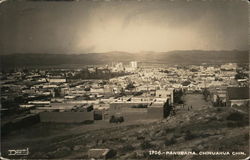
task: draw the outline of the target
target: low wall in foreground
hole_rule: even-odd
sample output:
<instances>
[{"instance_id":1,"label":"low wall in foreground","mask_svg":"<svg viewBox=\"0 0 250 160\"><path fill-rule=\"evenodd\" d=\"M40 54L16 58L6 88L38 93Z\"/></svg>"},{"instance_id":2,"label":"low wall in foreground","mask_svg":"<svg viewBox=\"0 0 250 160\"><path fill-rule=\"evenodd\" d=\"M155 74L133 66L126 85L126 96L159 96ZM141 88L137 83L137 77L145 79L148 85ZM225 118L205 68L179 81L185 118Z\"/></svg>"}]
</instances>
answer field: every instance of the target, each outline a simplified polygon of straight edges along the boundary
<instances>
[{"instance_id":1,"label":"low wall in foreground","mask_svg":"<svg viewBox=\"0 0 250 160\"><path fill-rule=\"evenodd\" d=\"M42 122L50 122L67 123L79 123L90 120L91 121L95 120L94 119L94 112L92 111L88 112L43 112L39 113L41 123Z\"/></svg>"}]
</instances>

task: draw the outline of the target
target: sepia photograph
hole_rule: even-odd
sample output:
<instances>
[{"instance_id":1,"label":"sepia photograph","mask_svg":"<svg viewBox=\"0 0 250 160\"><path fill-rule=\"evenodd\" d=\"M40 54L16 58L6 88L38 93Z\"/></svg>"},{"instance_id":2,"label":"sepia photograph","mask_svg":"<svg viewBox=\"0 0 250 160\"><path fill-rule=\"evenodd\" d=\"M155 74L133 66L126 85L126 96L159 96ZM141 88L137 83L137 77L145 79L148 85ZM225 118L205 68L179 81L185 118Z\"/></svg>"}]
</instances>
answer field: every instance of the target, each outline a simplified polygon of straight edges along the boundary
<instances>
[{"instance_id":1,"label":"sepia photograph","mask_svg":"<svg viewBox=\"0 0 250 160\"><path fill-rule=\"evenodd\" d=\"M0 140L0 160L108 160L249 160L250 143L249 138L250 131L249 120L249 73L249 21L249 2L245 0L0 0L0 110L1 135Z\"/></svg>"}]
</instances>

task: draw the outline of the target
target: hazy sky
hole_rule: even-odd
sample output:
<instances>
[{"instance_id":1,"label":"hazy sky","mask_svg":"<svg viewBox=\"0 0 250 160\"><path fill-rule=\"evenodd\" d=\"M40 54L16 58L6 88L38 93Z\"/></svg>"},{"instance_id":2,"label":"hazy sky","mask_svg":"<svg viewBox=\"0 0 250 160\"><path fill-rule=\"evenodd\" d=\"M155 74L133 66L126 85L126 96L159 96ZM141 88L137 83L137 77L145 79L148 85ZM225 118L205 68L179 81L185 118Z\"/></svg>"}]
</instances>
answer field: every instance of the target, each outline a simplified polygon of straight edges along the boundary
<instances>
[{"instance_id":1,"label":"hazy sky","mask_svg":"<svg viewBox=\"0 0 250 160\"><path fill-rule=\"evenodd\" d=\"M248 49L248 5L246 1L236 0L212 0L202 1L194 0L190 2L179 0L163 0L121 1L117 0L103 1L93 1L55 2L50 2L42 1L36 2L20 0L15 2L10 0L0 4L0 54L13 53L80 53L97 52L120 51L136 52L151 51L162 52L172 50L191 50L195 49L210 50L215 50Z\"/></svg>"}]
</instances>

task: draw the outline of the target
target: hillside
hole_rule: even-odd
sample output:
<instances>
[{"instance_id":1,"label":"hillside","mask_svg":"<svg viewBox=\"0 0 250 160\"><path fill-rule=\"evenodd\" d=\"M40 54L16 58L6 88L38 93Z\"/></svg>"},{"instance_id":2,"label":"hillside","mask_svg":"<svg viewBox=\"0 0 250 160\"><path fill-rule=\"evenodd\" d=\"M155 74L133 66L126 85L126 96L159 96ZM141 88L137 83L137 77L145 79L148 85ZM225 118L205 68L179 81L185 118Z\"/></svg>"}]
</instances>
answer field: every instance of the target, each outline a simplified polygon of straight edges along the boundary
<instances>
[{"instance_id":1,"label":"hillside","mask_svg":"<svg viewBox=\"0 0 250 160\"><path fill-rule=\"evenodd\" d=\"M14 133L3 139L2 146L3 156L7 147L22 148L29 147L31 155L21 158L48 159L52 158L81 159L86 159L88 150L92 148L109 148L114 150L116 154L114 158L125 159L176 159L180 160L189 159L197 160L202 159L225 159L232 160L244 158L248 155L249 144L248 143L249 137L248 114L238 113L231 108L213 108L209 107L187 112L179 110L175 116L163 120L147 123L128 125L121 125L117 124L107 128L86 130L83 125L79 126L47 124L42 126L36 126ZM198 153L201 151L222 151L231 153L238 151L243 152L247 155L229 156L222 155L220 156L196 156L198 155L179 156L149 155L149 150L172 151L194 151ZM235 113L243 118L242 120L232 118ZM56 129L58 133L51 132ZM13 138L14 134L18 137Z\"/></svg>"},{"instance_id":2,"label":"hillside","mask_svg":"<svg viewBox=\"0 0 250 160\"><path fill-rule=\"evenodd\" d=\"M78 54L28 54L18 54L2 55L0 56L1 62L0 64L2 68L25 66L42 66L53 65L51 66L60 65L70 65L77 64L81 65L102 64L107 64L113 62L126 62L134 60L141 62L150 63L175 64L191 64L212 63L212 64L233 62L236 63L248 63L249 59L249 55L248 51L206 51L193 50L189 51L182 51L160 52L158 53L156 52L136 53L118 52L98 53Z\"/></svg>"}]
</instances>

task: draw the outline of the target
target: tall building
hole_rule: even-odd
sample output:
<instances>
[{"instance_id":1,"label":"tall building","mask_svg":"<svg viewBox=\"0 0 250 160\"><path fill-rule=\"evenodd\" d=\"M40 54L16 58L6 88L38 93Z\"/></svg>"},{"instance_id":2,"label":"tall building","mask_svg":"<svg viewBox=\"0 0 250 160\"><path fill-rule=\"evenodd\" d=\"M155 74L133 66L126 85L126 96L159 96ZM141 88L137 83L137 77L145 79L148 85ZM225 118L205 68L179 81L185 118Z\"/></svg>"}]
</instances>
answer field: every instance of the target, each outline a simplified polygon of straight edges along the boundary
<instances>
[{"instance_id":1,"label":"tall building","mask_svg":"<svg viewBox=\"0 0 250 160\"><path fill-rule=\"evenodd\" d=\"M136 69L137 69L138 66L137 61L132 61L130 62L131 68Z\"/></svg>"},{"instance_id":2,"label":"tall building","mask_svg":"<svg viewBox=\"0 0 250 160\"><path fill-rule=\"evenodd\" d=\"M237 64L235 63L230 63L222 65L221 64L221 69L226 70L236 70L237 66Z\"/></svg>"},{"instance_id":3,"label":"tall building","mask_svg":"<svg viewBox=\"0 0 250 160\"><path fill-rule=\"evenodd\" d=\"M117 63L116 66L115 66L118 71L120 71L124 70L123 63L119 62L121 63Z\"/></svg>"},{"instance_id":4,"label":"tall building","mask_svg":"<svg viewBox=\"0 0 250 160\"><path fill-rule=\"evenodd\" d=\"M112 61L112 70L113 72L117 72L124 71L124 67L122 62L117 63L113 63Z\"/></svg>"}]
</instances>

